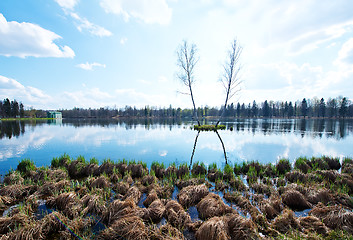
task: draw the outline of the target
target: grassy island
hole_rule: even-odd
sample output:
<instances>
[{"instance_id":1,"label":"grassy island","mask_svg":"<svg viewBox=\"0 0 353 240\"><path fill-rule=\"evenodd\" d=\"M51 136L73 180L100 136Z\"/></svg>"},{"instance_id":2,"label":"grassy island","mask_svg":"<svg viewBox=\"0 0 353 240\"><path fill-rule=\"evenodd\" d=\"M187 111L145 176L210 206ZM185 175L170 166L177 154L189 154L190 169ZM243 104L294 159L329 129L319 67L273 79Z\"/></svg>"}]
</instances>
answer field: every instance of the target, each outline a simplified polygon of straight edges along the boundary
<instances>
[{"instance_id":1,"label":"grassy island","mask_svg":"<svg viewBox=\"0 0 353 240\"><path fill-rule=\"evenodd\" d=\"M52 160L50 167L36 167L33 161L26 159L21 161L16 169L6 174L0 188L0 239L198 239L207 239L211 240L226 239L353 239L353 160L349 158L342 160L328 157L314 158L298 158L293 165L286 159L279 160L274 164L262 164L255 162L227 165L222 170L215 163L207 167L202 163L196 162L191 166L184 164L177 166L173 164L167 167L162 163L154 162L148 170L146 163L124 160L116 162L107 159L99 165L97 159L85 160L82 156L72 160L67 154Z\"/></svg>"},{"instance_id":2,"label":"grassy island","mask_svg":"<svg viewBox=\"0 0 353 240\"><path fill-rule=\"evenodd\" d=\"M214 125L194 125L194 130L203 131L209 131L224 130L226 129L226 126L224 125L218 125L217 127Z\"/></svg>"}]
</instances>

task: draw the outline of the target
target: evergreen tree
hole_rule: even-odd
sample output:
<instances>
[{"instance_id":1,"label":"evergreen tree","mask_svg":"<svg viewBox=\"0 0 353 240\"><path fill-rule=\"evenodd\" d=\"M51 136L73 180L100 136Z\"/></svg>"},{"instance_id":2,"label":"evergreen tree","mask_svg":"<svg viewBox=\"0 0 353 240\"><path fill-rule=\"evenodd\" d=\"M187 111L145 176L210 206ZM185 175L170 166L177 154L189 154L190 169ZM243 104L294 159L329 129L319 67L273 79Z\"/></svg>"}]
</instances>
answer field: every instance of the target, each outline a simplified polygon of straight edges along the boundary
<instances>
[{"instance_id":1,"label":"evergreen tree","mask_svg":"<svg viewBox=\"0 0 353 240\"><path fill-rule=\"evenodd\" d=\"M308 111L307 102L305 98L302 100L301 109L302 116L304 117L304 120L307 115L307 109Z\"/></svg>"},{"instance_id":2,"label":"evergreen tree","mask_svg":"<svg viewBox=\"0 0 353 240\"><path fill-rule=\"evenodd\" d=\"M326 105L324 99L325 98L321 98L319 106L319 117L325 117L326 111Z\"/></svg>"},{"instance_id":3,"label":"evergreen tree","mask_svg":"<svg viewBox=\"0 0 353 240\"><path fill-rule=\"evenodd\" d=\"M344 118L344 116L345 118L347 113L348 107L348 101L346 97L343 97L340 104L339 112L339 116Z\"/></svg>"},{"instance_id":4,"label":"evergreen tree","mask_svg":"<svg viewBox=\"0 0 353 240\"><path fill-rule=\"evenodd\" d=\"M266 99L263 105L263 116L266 117L270 117L270 107L267 101Z\"/></svg>"}]
</instances>

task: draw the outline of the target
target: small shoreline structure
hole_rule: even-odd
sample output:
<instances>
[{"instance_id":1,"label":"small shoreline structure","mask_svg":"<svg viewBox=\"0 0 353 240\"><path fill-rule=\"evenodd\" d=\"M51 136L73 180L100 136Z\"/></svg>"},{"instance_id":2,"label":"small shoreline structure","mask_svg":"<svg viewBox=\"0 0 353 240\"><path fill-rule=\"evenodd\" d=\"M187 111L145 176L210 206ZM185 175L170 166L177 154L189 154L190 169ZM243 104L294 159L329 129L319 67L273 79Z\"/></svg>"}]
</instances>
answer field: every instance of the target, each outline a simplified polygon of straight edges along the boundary
<instances>
[{"instance_id":1,"label":"small shoreline structure","mask_svg":"<svg viewBox=\"0 0 353 240\"><path fill-rule=\"evenodd\" d=\"M163 239L208 239L212 240L225 239L353 239L353 159L345 158L342 162L337 158L326 157L300 158L296 159L293 165L286 159L282 159L273 164L264 165L254 161L232 165L227 165L221 170L215 163L207 167L202 163L197 162L190 166L184 164L177 166L173 164L167 167L162 163L153 162L149 170L146 163L122 160L117 162L105 159L99 166L97 158L86 160L81 155L76 159L72 159L66 154L52 160L50 167L36 167L33 161L25 159L19 163L16 170L9 171L0 187L0 239Z\"/></svg>"}]
</instances>

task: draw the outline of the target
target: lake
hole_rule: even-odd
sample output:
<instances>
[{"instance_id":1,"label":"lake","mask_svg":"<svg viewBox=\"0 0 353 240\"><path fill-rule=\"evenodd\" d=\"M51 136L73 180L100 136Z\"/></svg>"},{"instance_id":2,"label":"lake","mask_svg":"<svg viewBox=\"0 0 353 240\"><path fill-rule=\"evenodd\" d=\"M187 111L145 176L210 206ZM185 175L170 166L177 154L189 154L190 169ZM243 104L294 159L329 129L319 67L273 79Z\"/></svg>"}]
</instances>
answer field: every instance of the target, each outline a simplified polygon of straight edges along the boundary
<instances>
[{"instance_id":1,"label":"lake","mask_svg":"<svg viewBox=\"0 0 353 240\"><path fill-rule=\"evenodd\" d=\"M0 121L0 174L4 174L11 168L15 168L20 160L26 158L32 159L39 166L49 165L53 157L58 157L65 153L76 159L80 154L87 159L94 157L100 161L109 158L115 161L121 159L143 161L149 166L154 161L162 162L167 166L174 161L177 165L185 162L189 164L195 143L197 131L192 130L193 123L189 121L163 120L131 120L127 121L117 120L80 120L65 119L61 120L35 121ZM237 120L225 122L227 129L218 131L225 147L229 163L257 160L262 163L274 163L280 158L288 158L292 161L301 156L316 156L327 155L335 157L353 156L353 120L304 119L237 119ZM193 160L203 162L207 165L216 162L220 167L224 166L225 162L221 141L215 132L200 132L198 137Z\"/></svg>"}]
</instances>

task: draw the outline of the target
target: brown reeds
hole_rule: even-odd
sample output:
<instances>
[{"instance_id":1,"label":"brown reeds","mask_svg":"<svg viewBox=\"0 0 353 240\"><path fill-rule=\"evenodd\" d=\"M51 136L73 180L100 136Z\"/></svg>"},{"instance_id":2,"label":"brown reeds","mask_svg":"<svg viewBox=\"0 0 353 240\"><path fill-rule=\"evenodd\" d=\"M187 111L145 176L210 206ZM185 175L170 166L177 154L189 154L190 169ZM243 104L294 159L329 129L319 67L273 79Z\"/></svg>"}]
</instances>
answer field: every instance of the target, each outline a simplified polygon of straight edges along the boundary
<instances>
[{"instance_id":1,"label":"brown reeds","mask_svg":"<svg viewBox=\"0 0 353 240\"><path fill-rule=\"evenodd\" d=\"M289 182L294 183L298 182L298 181L303 183L306 182L307 177L305 176L307 175L299 171L294 170L290 172L285 173L285 177Z\"/></svg>"},{"instance_id":2,"label":"brown reeds","mask_svg":"<svg viewBox=\"0 0 353 240\"><path fill-rule=\"evenodd\" d=\"M124 196L123 200L130 199L134 201L136 205L138 203L141 197L141 193L139 189L137 187L133 186L134 187L130 187L127 192Z\"/></svg>"},{"instance_id":3,"label":"brown reeds","mask_svg":"<svg viewBox=\"0 0 353 240\"><path fill-rule=\"evenodd\" d=\"M148 208L144 208L140 209L139 210L137 214L144 220L153 222L155 223L160 222L160 221L163 217L165 210L165 208L161 200L157 199L150 204Z\"/></svg>"},{"instance_id":4,"label":"brown reeds","mask_svg":"<svg viewBox=\"0 0 353 240\"><path fill-rule=\"evenodd\" d=\"M169 223L180 230L187 228L188 224L190 224L191 220L190 216L178 202L173 200L169 200L165 206L165 216L168 222Z\"/></svg>"},{"instance_id":5,"label":"brown reeds","mask_svg":"<svg viewBox=\"0 0 353 240\"><path fill-rule=\"evenodd\" d=\"M286 233L293 229L301 229L300 224L298 220L294 215L293 211L289 210L290 209L285 209L282 213L282 214L275 218L274 222L272 223L272 227L278 231L282 233Z\"/></svg>"},{"instance_id":6,"label":"brown reeds","mask_svg":"<svg viewBox=\"0 0 353 240\"><path fill-rule=\"evenodd\" d=\"M344 230L351 234L353 234L353 212L345 209L341 206L333 205L335 206L326 206L321 203L319 203L308 213L320 219L321 219L326 226L332 229L337 229Z\"/></svg>"},{"instance_id":7,"label":"brown reeds","mask_svg":"<svg viewBox=\"0 0 353 240\"><path fill-rule=\"evenodd\" d=\"M29 223L29 217L23 213L18 213L10 217L6 216L7 217L0 217L0 234L5 234L9 232L9 231L13 231L20 226L23 226Z\"/></svg>"},{"instance_id":8,"label":"brown reeds","mask_svg":"<svg viewBox=\"0 0 353 240\"><path fill-rule=\"evenodd\" d=\"M159 230L163 240L183 240L185 239L183 233L179 231L179 230L168 223L163 225L162 225Z\"/></svg>"},{"instance_id":9,"label":"brown reeds","mask_svg":"<svg viewBox=\"0 0 353 240\"><path fill-rule=\"evenodd\" d=\"M114 222L110 227L104 230L98 235L97 239L117 239L138 240L144 240L148 239L148 232L146 227L141 218L140 218L136 216L128 216L126 217L120 218L115 221Z\"/></svg>"},{"instance_id":10,"label":"brown reeds","mask_svg":"<svg viewBox=\"0 0 353 240\"><path fill-rule=\"evenodd\" d=\"M99 176L104 173L109 176L112 174L113 174L113 170L115 166L114 163L110 162L111 161L107 161L103 163L96 169L95 168L94 174L95 176Z\"/></svg>"},{"instance_id":11,"label":"brown reeds","mask_svg":"<svg viewBox=\"0 0 353 240\"><path fill-rule=\"evenodd\" d=\"M281 199L277 197L274 197L267 200L260 202L260 209L262 213L266 216L266 218L271 220L278 216L281 212L283 208Z\"/></svg>"},{"instance_id":12,"label":"brown reeds","mask_svg":"<svg viewBox=\"0 0 353 240\"><path fill-rule=\"evenodd\" d=\"M228 213L230 213L234 211L232 208L225 204L219 195L212 193L210 193L200 201L197 205L197 209L199 213L199 217L202 219L206 219L217 216L222 216Z\"/></svg>"},{"instance_id":13,"label":"brown reeds","mask_svg":"<svg viewBox=\"0 0 353 240\"><path fill-rule=\"evenodd\" d=\"M311 208L312 206L305 198L303 194L298 191L293 189L289 189L284 193L282 195L282 199L283 203L287 205L289 207L294 210L302 210Z\"/></svg>"},{"instance_id":14,"label":"brown reeds","mask_svg":"<svg viewBox=\"0 0 353 240\"><path fill-rule=\"evenodd\" d=\"M195 205L204 197L209 193L209 192L206 186L202 184L203 185L190 186L186 187L181 190L177 196L178 199L181 204L182 205L187 208L188 207Z\"/></svg>"},{"instance_id":15,"label":"brown reeds","mask_svg":"<svg viewBox=\"0 0 353 240\"><path fill-rule=\"evenodd\" d=\"M61 180L60 182L54 183L50 182L46 183L40 187L38 191L37 190L38 195L45 197L48 196L52 196L54 193L59 191L67 186L70 186L70 182L67 180Z\"/></svg>"},{"instance_id":16,"label":"brown reeds","mask_svg":"<svg viewBox=\"0 0 353 240\"><path fill-rule=\"evenodd\" d=\"M158 199L158 196L156 190L154 190L154 189L150 191L147 197L143 203L144 206L147 207L154 201Z\"/></svg>"},{"instance_id":17,"label":"brown reeds","mask_svg":"<svg viewBox=\"0 0 353 240\"><path fill-rule=\"evenodd\" d=\"M93 180L91 184L90 183L90 188L104 188L102 189L109 187L109 182L107 178L103 176L98 177L97 179Z\"/></svg>"},{"instance_id":18,"label":"brown reeds","mask_svg":"<svg viewBox=\"0 0 353 240\"><path fill-rule=\"evenodd\" d=\"M315 232L324 236L326 236L329 231L329 230L322 221L318 218L314 216L308 216L306 217L302 217L298 218L299 221L301 226L306 230L304 231L308 233L311 232Z\"/></svg>"},{"instance_id":19,"label":"brown reeds","mask_svg":"<svg viewBox=\"0 0 353 240\"><path fill-rule=\"evenodd\" d=\"M19 172L15 171L5 176L3 181L5 185L14 184L23 184L24 180Z\"/></svg>"},{"instance_id":20,"label":"brown reeds","mask_svg":"<svg viewBox=\"0 0 353 240\"><path fill-rule=\"evenodd\" d=\"M308 201L312 204L316 204L320 202L327 204L327 203L332 201L332 197L329 191L330 190L324 189L318 189L320 190L313 189L309 189L306 195Z\"/></svg>"},{"instance_id":21,"label":"brown reeds","mask_svg":"<svg viewBox=\"0 0 353 240\"><path fill-rule=\"evenodd\" d=\"M81 206L77 197L75 193L73 192L65 192L55 197L50 197L45 204L51 208L54 208L60 211L64 214L71 219L78 216Z\"/></svg>"},{"instance_id":22,"label":"brown reeds","mask_svg":"<svg viewBox=\"0 0 353 240\"><path fill-rule=\"evenodd\" d=\"M131 172L131 177L134 178L142 178L148 171L148 170L144 168L142 164L129 164L127 168L127 170Z\"/></svg>"},{"instance_id":23,"label":"brown reeds","mask_svg":"<svg viewBox=\"0 0 353 240\"><path fill-rule=\"evenodd\" d=\"M206 239L211 240L226 240L230 239L230 237L228 231L228 226L224 223L223 218L219 217L214 217L204 222L196 232L194 237L198 240L202 240Z\"/></svg>"},{"instance_id":24,"label":"brown reeds","mask_svg":"<svg viewBox=\"0 0 353 240\"><path fill-rule=\"evenodd\" d=\"M232 214L224 217L224 221L226 224L228 228L228 232L232 240L239 239L259 239L257 232L256 226L252 220L248 219L245 218L237 214Z\"/></svg>"},{"instance_id":25,"label":"brown reeds","mask_svg":"<svg viewBox=\"0 0 353 240\"><path fill-rule=\"evenodd\" d=\"M123 217L130 216L135 216L137 211L137 208L135 203L132 199L128 199L124 201L118 200L114 200L114 201L110 203L106 210L103 214L102 219L105 223L110 224L116 220Z\"/></svg>"},{"instance_id":26,"label":"brown reeds","mask_svg":"<svg viewBox=\"0 0 353 240\"><path fill-rule=\"evenodd\" d=\"M85 206L84 210L82 211L83 215L87 214L88 213L94 214L100 216L101 216L106 209L105 205L102 199L97 195L93 194L93 195L88 194L81 198L81 200L84 207Z\"/></svg>"}]
</instances>

